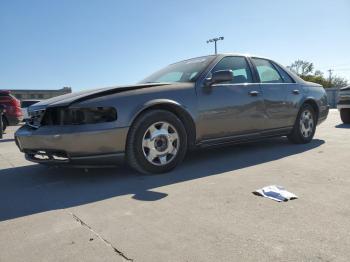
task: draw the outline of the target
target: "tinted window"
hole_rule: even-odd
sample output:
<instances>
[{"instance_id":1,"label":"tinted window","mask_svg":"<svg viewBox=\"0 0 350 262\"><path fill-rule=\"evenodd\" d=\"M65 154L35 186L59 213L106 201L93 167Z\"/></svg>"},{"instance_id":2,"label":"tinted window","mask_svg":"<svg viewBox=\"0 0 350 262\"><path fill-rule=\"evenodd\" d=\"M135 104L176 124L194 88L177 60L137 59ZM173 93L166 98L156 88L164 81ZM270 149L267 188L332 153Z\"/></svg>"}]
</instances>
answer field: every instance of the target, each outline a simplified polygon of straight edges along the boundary
<instances>
[{"instance_id":1,"label":"tinted window","mask_svg":"<svg viewBox=\"0 0 350 262\"><path fill-rule=\"evenodd\" d=\"M253 61L257 69L260 79L261 82L264 83L283 83L283 80L278 72L274 67L269 61L264 59L252 58Z\"/></svg>"},{"instance_id":2,"label":"tinted window","mask_svg":"<svg viewBox=\"0 0 350 262\"><path fill-rule=\"evenodd\" d=\"M285 83L294 83L294 81L285 70L284 71L281 67L274 63L274 65L277 69Z\"/></svg>"},{"instance_id":3,"label":"tinted window","mask_svg":"<svg viewBox=\"0 0 350 262\"><path fill-rule=\"evenodd\" d=\"M232 70L233 72L234 78L232 82L230 83L249 83L253 82L252 79L252 75L248 64L245 58L246 57L225 57L213 68L211 72L215 72L221 70Z\"/></svg>"}]
</instances>

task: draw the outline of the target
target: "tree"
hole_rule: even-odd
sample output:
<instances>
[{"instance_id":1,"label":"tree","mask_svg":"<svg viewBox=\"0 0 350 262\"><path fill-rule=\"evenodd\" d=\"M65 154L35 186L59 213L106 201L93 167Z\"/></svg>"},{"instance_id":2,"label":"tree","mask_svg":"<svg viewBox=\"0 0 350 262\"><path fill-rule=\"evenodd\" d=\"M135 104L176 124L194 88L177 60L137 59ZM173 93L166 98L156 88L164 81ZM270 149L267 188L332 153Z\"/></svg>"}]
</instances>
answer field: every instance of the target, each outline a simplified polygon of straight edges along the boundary
<instances>
[{"instance_id":1,"label":"tree","mask_svg":"<svg viewBox=\"0 0 350 262\"><path fill-rule=\"evenodd\" d=\"M343 87L347 86L349 84L348 80L347 80L344 78L338 76L334 76L333 78L332 76L331 83L332 87L340 88Z\"/></svg>"},{"instance_id":2,"label":"tree","mask_svg":"<svg viewBox=\"0 0 350 262\"><path fill-rule=\"evenodd\" d=\"M296 73L297 74L303 76L308 75L308 74L313 72L314 68L314 67L313 63L301 60L297 60L289 66L289 69Z\"/></svg>"},{"instance_id":3,"label":"tree","mask_svg":"<svg viewBox=\"0 0 350 262\"><path fill-rule=\"evenodd\" d=\"M323 72L319 70L314 71L314 67L313 63L298 59L300 60L297 60L289 66L286 67L295 73L300 77L306 81L317 83L321 85L325 88L336 87L338 88L346 86L349 84L349 81L344 78L338 76L334 76L329 79L325 78Z\"/></svg>"}]
</instances>

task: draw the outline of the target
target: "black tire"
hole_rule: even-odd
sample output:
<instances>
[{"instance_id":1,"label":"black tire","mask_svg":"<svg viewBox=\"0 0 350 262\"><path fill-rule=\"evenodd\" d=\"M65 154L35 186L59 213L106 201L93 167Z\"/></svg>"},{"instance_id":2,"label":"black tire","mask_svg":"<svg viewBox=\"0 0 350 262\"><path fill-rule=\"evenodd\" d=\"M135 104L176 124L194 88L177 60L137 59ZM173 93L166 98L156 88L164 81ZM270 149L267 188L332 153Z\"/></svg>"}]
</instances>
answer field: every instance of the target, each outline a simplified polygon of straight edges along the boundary
<instances>
[{"instance_id":1,"label":"black tire","mask_svg":"<svg viewBox=\"0 0 350 262\"><path fill-rule=\"evenodd\" d=\"M5 131L7 127L7 122L4 116L2 116L2 121L3 131Z\"/></svg>"},{"instance_id":2,"label":"black tire","mask_svg":"<svg viewBox=\"0 0 350 262\"><path fill-rule=\"evenodd\" d=\"M290 142L297 144L305 144L310 142L313 138L316 130L317 118L315 111L313 108L310 104L303 104L301 108L296 119L292 132L287 136ZM300 124L302 116L306 111L310 112L313 120L312 129L307 136L304 136L301 129L301 124Z\"/></svg>"},{"instance_id":3,"label":"black tire","mask_svg":"<svg viewBox=\"0 0 350 262\"><path fill-rule=\"evenodd\" d=\"M340 113L341 119L344 124L350 124L350 108L342 108L344 109L340 109Z\"/></svg>"},{"instance_id":4,"label":"black tire","mask_svg":"<svg viewBox=\"0 0 350 262\"><path fill-rule=\"evenodd\" d=\"M187 135L186 130L183 124L175 114L165 110L152 110L146 112L139 116L131 127L128 134L126 148L126 158L129 165L138 172L146 174L156 174L168 172L176 167L180 163L181 163L185 156L187 151ZM171 124L176 129L179 140L179 144L177 152L169 163L162 165L156 165L151 163L146 157L144 153L143 143L144 136L150 126L159 122L165 122Z\"/></svg>"}]
</instances>

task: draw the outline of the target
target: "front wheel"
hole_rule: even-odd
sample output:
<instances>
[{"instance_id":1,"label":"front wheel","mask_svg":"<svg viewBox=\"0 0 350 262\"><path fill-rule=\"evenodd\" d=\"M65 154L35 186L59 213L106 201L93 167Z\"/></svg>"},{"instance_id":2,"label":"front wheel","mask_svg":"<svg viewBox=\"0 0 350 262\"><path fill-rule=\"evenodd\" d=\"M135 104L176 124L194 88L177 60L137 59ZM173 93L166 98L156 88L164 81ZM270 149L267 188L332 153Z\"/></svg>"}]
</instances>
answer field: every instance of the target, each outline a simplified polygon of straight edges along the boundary
<instances>
[{"instance_id":1,"label":"front wheel","mask_svg":"<svg viewBox=\"0 0 350 262\"><path fill-rule=\"evenodd\" d=\"M297 118L292 131L287 137L292 143L301 144L309 143L313 138L315 133L316 127L316 122L317 120L315 112L312 106L308 104L304 104L300 110L298 114Z\"/></svg>"},{"instance_id":2,"label":"front wheel","mask_svg":"<svg viewBox=\"0 0 350 262\"><path fill-rule=\"evenodd\" d=\"M344 109L340 109L340 113L341 119L344 124L350 124L350 108L342 108Z\"/></svg>"},{"instance_id":3,"label":"front wheel","mask_svg":"<svg viewBox=\"0 0 350 262\"><path fill-rule=\"evenodd\" d=\"M147 174L154 173L162 173L170 171L174 168L183 160L187 150L187 136L185 128L183 124L176 115L168 111L162 110L153 110L145 113L140 116L131 127L128 136L126 148L126 157L130 166L139 172Z\"/></svg>"}]
</instances>

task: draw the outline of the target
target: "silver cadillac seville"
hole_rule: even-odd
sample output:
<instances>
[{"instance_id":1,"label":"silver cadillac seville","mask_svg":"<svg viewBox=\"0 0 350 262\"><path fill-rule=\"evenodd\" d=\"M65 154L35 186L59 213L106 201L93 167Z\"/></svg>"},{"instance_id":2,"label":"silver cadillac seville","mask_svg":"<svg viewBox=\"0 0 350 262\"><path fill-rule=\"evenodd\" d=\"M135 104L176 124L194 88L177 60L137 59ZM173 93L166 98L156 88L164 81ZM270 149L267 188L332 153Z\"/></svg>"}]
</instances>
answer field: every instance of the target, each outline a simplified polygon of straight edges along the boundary
<instances>
[{"instance_id":1,"label":"silver cadillac seville","mask_svg":"<svg viewBox=\"0 0 350 262\"><path fill-rule=\"evenodd\" d=\"M120 159L125 159L131 167L142 173L160 173L170 171L183 160L187 151L196 148L246 142L269 137L286 136L292 143L309 143L315 134L316 126L326 119L329 109L325 91L321 85L306 82L279 64L269 59L259 57L236 54L221 54L190 59L172 64L157 72L135 85L110 87L64 95L40 102L28 108L30 119L15 134L16 143L28 160L42 164L67 165L86 167L94 165L103 166L117 164Z\"/></svg>"}]
</instances>

